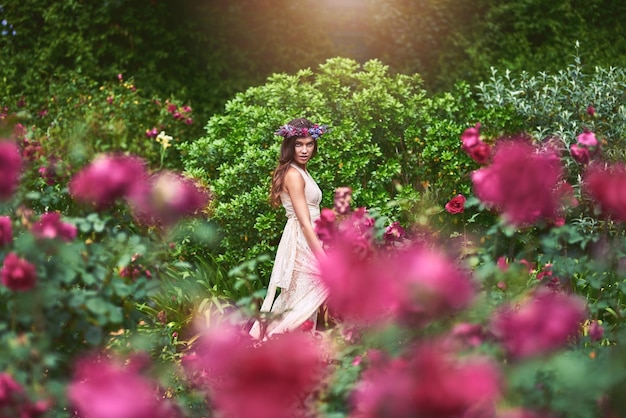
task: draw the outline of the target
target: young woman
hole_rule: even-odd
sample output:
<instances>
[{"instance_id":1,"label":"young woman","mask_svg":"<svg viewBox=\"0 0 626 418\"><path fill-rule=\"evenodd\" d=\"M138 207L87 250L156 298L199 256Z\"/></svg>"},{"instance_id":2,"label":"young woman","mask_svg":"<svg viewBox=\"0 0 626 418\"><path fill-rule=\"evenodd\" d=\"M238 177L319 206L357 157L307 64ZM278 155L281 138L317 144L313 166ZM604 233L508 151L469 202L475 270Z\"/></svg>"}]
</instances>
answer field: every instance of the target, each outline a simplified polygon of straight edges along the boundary
<instances>
[{"instance_id":1,"label":"young woman","mask_svg":"<svg viewBox=\"0 0 626 418\"><path fill-rule=\"evenodd\" d=\"M307 320L314 330L316 322L318 309L326 299L327 291L320 282L317 267L317 258L323 256L324 251L314 229L314 222L320 215L321 190L306 169L308 161L317 154L317 139L326 132L326 127L315 125L305 118L297 118L282 127L274 133L283 137L278 165L273 174L270 195L270 200L273 206L278 207L282 204L286 211L287 221L277 252L267 294L261 308L261 312L272 312L272 319L267 325L256 321L249 334L258 339L270 337L271 335L290 331L302 326ZM278 287L282 290L276 299L276 294Z\"/></svg>"}]
</instances>

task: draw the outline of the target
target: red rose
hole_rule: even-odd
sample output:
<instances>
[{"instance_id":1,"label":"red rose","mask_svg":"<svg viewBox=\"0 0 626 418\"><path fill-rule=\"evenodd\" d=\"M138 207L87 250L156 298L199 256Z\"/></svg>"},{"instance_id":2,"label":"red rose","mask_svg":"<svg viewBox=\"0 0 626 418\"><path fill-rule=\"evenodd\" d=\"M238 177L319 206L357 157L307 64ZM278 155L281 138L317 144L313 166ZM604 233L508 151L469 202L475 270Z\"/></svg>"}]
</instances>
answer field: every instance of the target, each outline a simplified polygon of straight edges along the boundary
<instances>
[{"instance_id":1,"label":"red rose","mask_svg":"<svg viewBox=\"0 0 626 418\"><path fill-rule=\"evenodd\" d=\"M464 212L464 206L466 199L463 195L459 194L448 202L445 206L445 210L450 213L452 214L456 214Z\"/></svg>"},{"instance_id":2,"label":"red rose","mask_svg":"<svg viewBox=\"0 0 626 418\"><path fill-rule=\"evenodd\" d=\"M596 112L595 108L591 105L590 104L587 108L587 111L588 115L593 116L597 113Z\"/></svg>"},{"instance_id":3,"label":"red rose","mask_svg":"<svg viewBox=\"0 0 626 418\"><path fill-rule=\"evenodd\" d=\"M491 147L487 144L481 141L467 151L468 155L476 162L481 165L486 164L489 160L491 153Z\"/></svg>"}]
</instances>

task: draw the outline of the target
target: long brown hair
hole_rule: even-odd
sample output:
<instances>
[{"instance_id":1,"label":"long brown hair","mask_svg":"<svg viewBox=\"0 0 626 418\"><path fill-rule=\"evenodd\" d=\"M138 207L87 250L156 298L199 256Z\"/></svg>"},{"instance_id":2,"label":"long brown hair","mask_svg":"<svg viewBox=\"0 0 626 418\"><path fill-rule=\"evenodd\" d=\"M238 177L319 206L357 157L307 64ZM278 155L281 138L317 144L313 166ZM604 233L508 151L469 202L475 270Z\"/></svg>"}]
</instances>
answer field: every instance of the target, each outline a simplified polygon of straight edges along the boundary
<instances>
[{"instance_id":1,"label":"long brown hair","mask_svg":"<svg viewBox=\"0 0 626 418\"><path fill-rule=\"evenodd\" d=\"M284 138L281 147L280 155L277 166L273 173L270 192L270 204L275 207L281 207L281 201L280 196L283 191L285 176L295 156L295 140L304 136L291 136ZM298 118L292 120L287 124L299 128L310 128L315 125L306 118ZM310 158L315 156L317 152L317 139L314 142L314 148Z\"/></svg>"}]
</instances>

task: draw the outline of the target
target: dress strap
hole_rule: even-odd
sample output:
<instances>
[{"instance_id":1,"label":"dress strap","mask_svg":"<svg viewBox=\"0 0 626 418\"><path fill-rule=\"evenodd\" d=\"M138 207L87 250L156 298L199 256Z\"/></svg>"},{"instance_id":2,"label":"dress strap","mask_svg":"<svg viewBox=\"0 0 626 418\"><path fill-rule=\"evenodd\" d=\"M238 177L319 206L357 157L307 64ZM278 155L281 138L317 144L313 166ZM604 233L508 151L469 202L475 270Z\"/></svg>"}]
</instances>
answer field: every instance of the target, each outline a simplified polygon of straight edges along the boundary
<instances>
[{"instance_id":1,"label":"dress strap","mask_svg":"<svg viewBox=\"0 0 626 418\"><path fill-rule=\"evenodd\" d=\"M290 166L293 167L299 171L303 177L311 177L309 173L305 170L295 164L291 163Z\"/></svg>"}]
</instances>

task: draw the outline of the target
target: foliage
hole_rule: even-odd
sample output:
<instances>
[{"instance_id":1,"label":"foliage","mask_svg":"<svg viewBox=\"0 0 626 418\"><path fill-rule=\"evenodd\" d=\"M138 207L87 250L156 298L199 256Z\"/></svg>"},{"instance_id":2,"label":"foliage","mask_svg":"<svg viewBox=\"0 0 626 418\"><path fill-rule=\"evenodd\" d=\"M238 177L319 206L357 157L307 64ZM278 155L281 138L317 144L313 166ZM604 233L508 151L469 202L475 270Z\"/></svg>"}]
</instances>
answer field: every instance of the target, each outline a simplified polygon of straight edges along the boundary
<instances>
[{"instance_id":1,"label":"foliage","mask_svg":"<svg viewBox=\"0 0 626 418\"><path fill-rule=\"evenodd\" d=\"M14 124L19 122L14 132L22 143L22 147L28 149L30 159L39 161L42 166L47 166L58 160L68 167L79 167L98 153L107 152L130 153L143 156L154 168L180 168L180 158L173 145L195 138L199 125L191 107L173 97L164 99L146 96L146 92L131 79L126 81L120 73L115 81L99 85L83 77L75 77L71 83L52 84L47 97L21 97L17 103L4 103L2 116Z\"/></svg>"},{"instance_id":2,"label":"foliage","mask_svg":"<svg viewBox=\"0 0 626 418\"><path fill-rule=\"evenodd\" d=\"M489 76L489 67L516 70L556 70L567 64L575 40L580 41L582 53L592 62L607 66L624 63L624 42L616 31L624 17L624 6L618 2L562 0L546 5L539 1L372 0L346 3L327 1L313 7L308 0L281 0L234 3L226 0L210 1L157 1L115 0L91 6L76 0L57 1L5 0L0 13L0 53L3 65L0 69L0 96L4 103L16 102L20 96L45 98L51 84L66 84L77 78L89 77L95 84L101 84L121 73L145 88L148 96L177 96L187 98L201 121L222 110L227 99L249 87L262 84L269 75L311 67L331 57L349 57L363 63L371 59L383 60L394 72L423 75L428 91L449 91L459 79L474 84ZM292 23L300 21L306 15L306 31L293 30Z\"/></svg>"},{"instance_id":3,"label":"foliage","mask_svg":"<svg viewBox=\"0 0 626 418\"><path fill-rule=\"evenodd\" d=\"M489 81L481 83L478 87L480 100L487 108L510 107L532 129L528 132L541 139L556 137L562 141L563 151L567 151L581 133L586 130L593 132L600 139L603 157L610 161L624 160L624 133L626 129L626 109L623 104L626 93L626 73L623 68L584 65L581 56L575 56L566 69L555 73L541 72L536 74L526 71L519 73L508 71L502 73L493 68ZM569 169L576 173L575 166L569 165Z\"/></svg>"},{"instance_id":4,"label":"foliage","mask_svg":"<svg viewBox=\"0 0 626 418\"><path fill-rule=\"evenodd\" d=\"M220 57L213 57L218 73L210 77L197 77L205 63L193 48L200 29L193 19L188 19L186 25L178 25L173 16L185 16L186 9L174 2L111 1L93 5L72 0L63 2L47 1L4 1L0 13L0 20L6 21L14 31L0 37L0 47L3 65L0 71L0 95L5 103L17 101L20 96L45 99L53 84L71 84L72 80L88 78L98 85L114 78L119 72L133 79L146 90L147 96L169 96L174 94L191 100L203 119L224 102L223 95L232 95L232 87L225 88L226 92L207 97L206 91L220 91L229 84L222 82L221 76L227 65L219 66ZM196 79L192 87L188 82Z\"/></svg>"},{"instance_id":5,"label":"foliage","mask_svg":"<svg viewBox=\"0 0 626 418\"><path fill-rule=\"evenodd\" d=\"M355 204L380 209L385 216L399 215L399 208L387 207L387 202L401 190L401 195L408 196L427 188L436 192L441 205L457 192L469 192L469 172L476 166L457 146L467 120L483 119L482 112L473 100L468 86L460 84L454 92L428 98L418 75L392 75L386 66L377 61L369 61L361 68L353 59L330 59L315 72L303 70L295 74L274 74L264 86L251 88L229 101L224 112L211 118L206 126L207 136L187 145L181 145L181 151L185 156L185 169L211 186L217 199L211 218L222 228L221 259L230 267L261 254L273 251L278 242L281 220L280 211L271 210L268 201L269 180L276 163L280 142L272 134L275 129L295 117L305 116L318 123L328 125L331 130L320 139L320 152L308 166L325 193L324 204L329 205L334 188L341 186L352 187ZM488 111L493 123L486 128L492 132L513 130L515 125L506 108Z\"/></svg>"},{"instance_id":6,"label":"foliage","mask_svg":"<svg viewBox=\"0 0 626 418\"><path fill-rule=\"evenodd\" d=\"M435 76L439 85L448 86L459 78L475 84L489 77L491 66L501 71L510 70L514 72L528 71L532 73L543 71L556 72L570 64L571 56L579 53L586 58L587 62L606 67L617 65L622 67L626 59L626 43L614 33L614 28L618 27L626 11L624 5L599 1L559 0L547 4L541 1L486 1L472 2L471 8L464 16L465 22L459 22L458 29L449 34L447 47L443 50Z\"/></svg>"}]
</instances>

